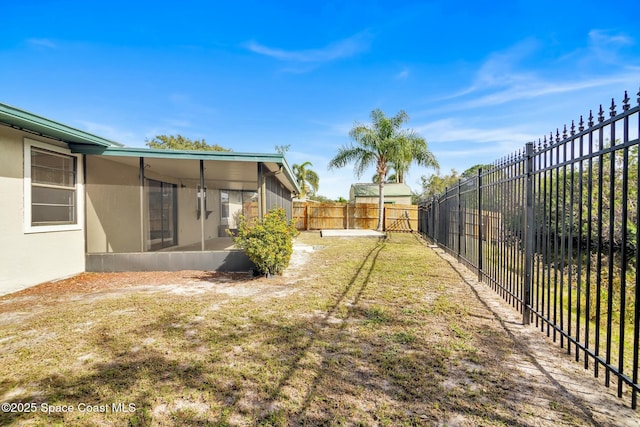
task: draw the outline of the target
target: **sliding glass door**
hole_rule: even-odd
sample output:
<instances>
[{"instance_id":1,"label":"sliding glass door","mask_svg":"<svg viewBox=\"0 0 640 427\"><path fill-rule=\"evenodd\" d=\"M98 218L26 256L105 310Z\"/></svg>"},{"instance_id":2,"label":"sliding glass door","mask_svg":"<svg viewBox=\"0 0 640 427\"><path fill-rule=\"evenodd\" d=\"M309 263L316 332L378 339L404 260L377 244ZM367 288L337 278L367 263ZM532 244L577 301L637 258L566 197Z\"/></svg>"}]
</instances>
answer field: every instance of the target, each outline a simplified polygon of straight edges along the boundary
<instances>
[{"instance_id":1,"label":"sliding glass door","mask_svg":"<svg viewBox=\"0 0 640 427\"><path fill-rule=\"evenodd\" d=\"M177 245L177 186L174 184L148 179L147 185L149 229L147 246L148 250L152 251L172 246Z\"/></svg>"}]
</instances>

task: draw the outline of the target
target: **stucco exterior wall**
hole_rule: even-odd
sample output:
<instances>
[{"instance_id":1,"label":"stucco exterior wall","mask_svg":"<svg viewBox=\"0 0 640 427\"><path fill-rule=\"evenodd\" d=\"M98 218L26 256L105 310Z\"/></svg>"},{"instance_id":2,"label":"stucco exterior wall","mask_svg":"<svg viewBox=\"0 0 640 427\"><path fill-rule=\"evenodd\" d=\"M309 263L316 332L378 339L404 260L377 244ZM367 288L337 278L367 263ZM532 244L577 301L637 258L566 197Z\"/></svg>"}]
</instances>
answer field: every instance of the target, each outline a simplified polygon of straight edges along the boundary
<instances>
[{"instance_id":1,"label":"stucco exterior wall","mask_svg":"<svg viewBox=\"0 0 640 427\"><path fill-rule=\"evenodd\" d=\"M122 252L136 252L141 250L140 190L139 183L139 169L98 156L86 156L86 176L87 213L86 217L87 229L87 253Z\"/></svg>"},{"instance_id":2,"label":"stucco exterior wall","mask_svg":"<svg viewBox=\"0 0 640 427\"><path fill-rule=\"evenodd\" d=\"M146 189L143 198L144 219L142 232L140 217L140 193L139 168L98 156L87 156L87 253L116 253L139 252L148 250L146 243L148 231L148 211ZM201 241L201 223L197 216L197 183L188 181L184 182L178 178L159 174L146 170L145 178L176 184L178 205L177 220L178 246L192 245ZM219 191L209 186L207 190L207 210L213 211L205 221L205 239L217 238L220 219L220 198Z\"/></svg>"},{"instance_id":3,"label":"stucco exterior wall","mask_svg":"<svg viewBox=\"0 0 640 427\"><path fill-rule=\"evenodd\" d=\"M24 148L25 140L38 141L52 147L65 148L64 144L0 125L0 198L2 205L0 212L0 294L9 293L44 282L69 276L85 271L84 232L81 220L78 229L67 231L39 232L25 232L24 179ZM78 173L78 192L83 192L82 174ZM77 162L81 166L82 158ZM78 206L82 211L85 206Z\"/></svg>"}]
</instances>

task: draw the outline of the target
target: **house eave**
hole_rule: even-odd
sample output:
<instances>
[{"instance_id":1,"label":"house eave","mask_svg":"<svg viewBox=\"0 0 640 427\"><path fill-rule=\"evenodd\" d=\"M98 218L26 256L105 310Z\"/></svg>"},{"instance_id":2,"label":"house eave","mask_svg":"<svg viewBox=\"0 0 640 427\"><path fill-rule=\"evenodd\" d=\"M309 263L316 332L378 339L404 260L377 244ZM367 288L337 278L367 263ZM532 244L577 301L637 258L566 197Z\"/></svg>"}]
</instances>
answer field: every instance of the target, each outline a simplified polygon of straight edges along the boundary
<instances>
[{"instance_id":1,"label":"house eave","mask_svg":"<svg viewBox=\"0 0 640 427\"><path fill-rule=\"evenodd\" d=\"M278 170L282 171L285 175L294 192L299 193L300 189L296 181L292 171L282 154L276 153L250 153L219 151L169 150L171 149L156 149L137 147L128 147L116 146L105 147L91 146L80 144L70 144L71 151L78 154L108 156L125 157L136 157L169 159L243 162L271 164Z\"/></svg>"},{"instance_id":2,"label":"house eave","mask_svg":"<svg viewBox=\"0 0 640 427\"><path fill-rule=\"evenodd\" d=\"M41 136L61 141L69 144L84 145L102 147L121 146L121 144L63 124L6 104L0 103L0 124L16 129L24 131Z\"/></svg>"}]
</instances>

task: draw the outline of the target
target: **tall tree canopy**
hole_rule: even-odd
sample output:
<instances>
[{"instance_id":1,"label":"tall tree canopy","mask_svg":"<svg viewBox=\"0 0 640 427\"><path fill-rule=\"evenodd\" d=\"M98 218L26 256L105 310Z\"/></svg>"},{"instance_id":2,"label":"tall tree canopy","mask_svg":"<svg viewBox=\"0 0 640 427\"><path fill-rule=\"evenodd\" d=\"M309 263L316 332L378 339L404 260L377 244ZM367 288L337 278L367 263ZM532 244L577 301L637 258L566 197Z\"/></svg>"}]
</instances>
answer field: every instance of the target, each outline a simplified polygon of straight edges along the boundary
<instances>
[{"instance_id":1,"label":"tall tree canopy","mask_svg":"<svg viewBox=\"0 0 640 427\"><path fill-rule=\"evenodd\" d=\"M476 164L460 174L455 169L451 169L450 173L442 175L440 170L437 171L429 176L422 175L420 179L422 188L420 193L414 193L413 200L416 202L420 200L427 199L437 196L445 192L446 189L457 185L458 181L460 180L464 181L470 178L477 176L478 171L481 167L484 170L490 169L493 166L489 164Z\"/></svg>"},{"instance_id":2,"label":"tall tree canopy","mask_svg":"<svg viewBox=\"0 0 640 427\"><path fill-rule=\"evenodd\" d=\"M309 166L313 166L311 162L307 161L301 164L293 164L292 169L298 184L301 189L300 198L317 193L319 186L319 177L316 172L308 168Z\"/></svg>"},{"instance_id":3,"label":"tall tree canopy","mask_svg":"<svg viewBox=\"0 0 640 427\"><path fill-rule=\"evenodd\" d=\"M402 110L394 116L388 118L380 109L376 109L371 112L371 125L364 125L356 122L349 135L356 145L351 144L340 147L337 154L329 163L329 169L345 167L349 163L354 162L354 172L359 179L368 167L374 166L378 177L379 195L379 213L377 230L382 231L383 226L384 186L390 166L396 170L396 174L405 172L411 163L415 161L426 166L438 167L434 156L427 148L426 141L412 130L402 130L402 125L409 120L407 113Z\"/></svg>"},{"instance_id":4,"label":"tall tree canopy","mask_svg":"<svg viewBox=\"0 0 640 427\"><path fill-rule=\"evenodd\" d=\"M448 174L441 175L440 171L427 177L424 175L421 176L421 185L422 189L421 193L417 195L419 199L428 199L441 194L444 193L445 189L456 185L460 177L459 173L454 169L451 169L450 173Z\"/></svg>"},{"instance_id":5,"label":"tall tree canopy","mask_svg":"<svg viewBox=\"0 0 640 427\"><path fill-rule=\"evenodd\" d=\"M408 172L410 165L414 162L422 166L434 168L438 168L438 163L432 152L428 150L425 139L415 134L413 130L406 132L398 138L397 152L395 156L391 159L390 163L395 172L394 177L389 177L389 181L400 183L405 183L404 175Z\"/></svg>"},{"instance_id":6,"label":"tall tree canopy","mask_svg":"<svg viewBox=\"0 0 640 427\"><path fill-rule=\"evenodd\" d=\"M184 150L207 151L232 151L231 149L225 148L216 144L208 145L204 139L198 140L192 140L179 134L177 136L171 135L159 135L150 140L146 140L146 145L151 148L160 149Z\"/></svg>"}]
</instances>

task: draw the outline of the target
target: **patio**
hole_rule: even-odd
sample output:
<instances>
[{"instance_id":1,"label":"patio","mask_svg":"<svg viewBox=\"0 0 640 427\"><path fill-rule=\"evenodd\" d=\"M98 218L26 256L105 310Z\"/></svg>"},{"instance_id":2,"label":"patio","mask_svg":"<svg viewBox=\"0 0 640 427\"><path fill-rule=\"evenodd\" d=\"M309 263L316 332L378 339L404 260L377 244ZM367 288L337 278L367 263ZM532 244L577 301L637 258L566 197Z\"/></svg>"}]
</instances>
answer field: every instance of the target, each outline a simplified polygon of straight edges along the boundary
<instances>
[{"instance_id":1,"label":"patio","mask_svg":"<svg viewBox=\"0 0 640 427\"><path fill-rule=\"evenodd\" d=\"M297 190L288 167L281 156L225 152L176 152L169 150L132 149L119 147L100 151L75 147L86 155L87 170L86 187L86 271L97 272L149 271L162 270L191 270L248 271L254 266L241 250L236 249L226 231L236 229L240 214L249 219L258 218L275 207L284 208L290 218L292 196Z\"/></svg>"}]
</instances>

